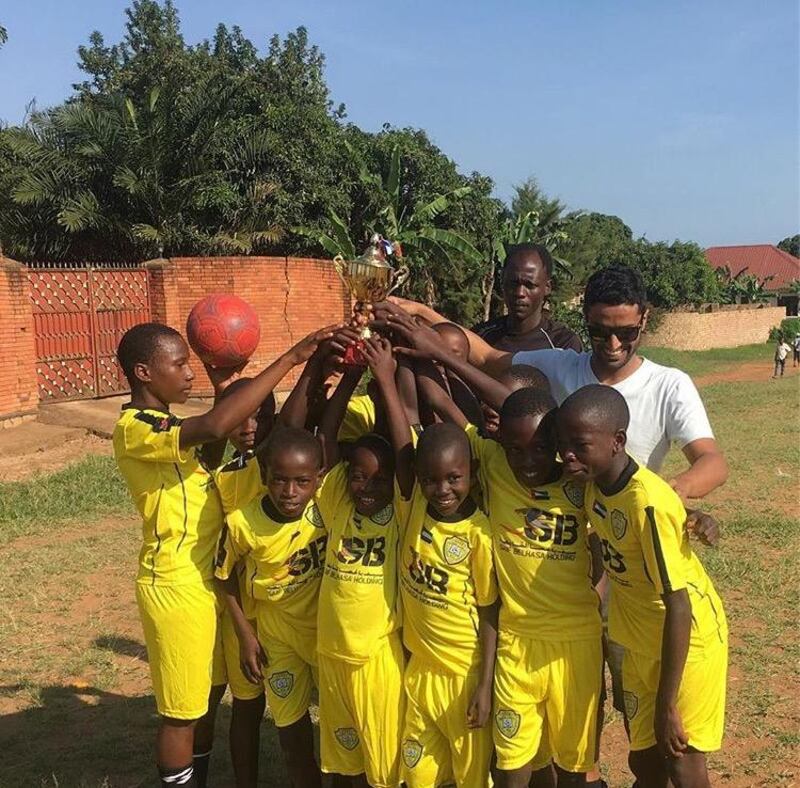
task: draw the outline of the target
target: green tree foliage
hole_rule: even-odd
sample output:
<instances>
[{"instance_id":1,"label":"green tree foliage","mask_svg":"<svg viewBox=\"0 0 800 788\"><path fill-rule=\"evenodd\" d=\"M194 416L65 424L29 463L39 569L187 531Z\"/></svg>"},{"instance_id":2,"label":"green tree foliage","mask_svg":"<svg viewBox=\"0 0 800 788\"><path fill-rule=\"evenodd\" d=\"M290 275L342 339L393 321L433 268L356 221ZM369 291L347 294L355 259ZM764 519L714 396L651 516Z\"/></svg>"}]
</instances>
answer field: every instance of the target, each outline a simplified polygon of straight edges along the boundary
<instances>
[{"instance_id":1,"label":"green tree foliage","mask_svg":"<svg viewBox=\"0 0 800 788\"><path fill-rule=\"evenodd\" d=\"M480 319L489 304L504 246L513 242L544 242L557 258L570 261L570 276L558 271L556 300L570 301L594 269L611 261L627 262L642 269L655 302L665 306L713 299L718 281L695 244L654 244L633 238L630 230L618 217L567 212L563 202L544 194L533 177L517 186L510 207L493 197L493 180L477 172L466 174L419 129L386 127L374 135L346 122L344 106L333 104L325 78L325 58L302 28L262 43L249 41L239 28L219 25L210 39L191 45L184 39L177 10L171 0L135 0L126 11L126 30L120 42L109 43L96 31L78 51L78 63L85 76L62 105L32 113L20 127L0 129L0 237L5 253L24 261L136 261L159 254L332 254L334 247L360 253L373 230L403 243L414 273L407 292L435 304L446 314L467 324Z\"/></svg>"},{"instance_id":2,"label":"green tree foliage","mask_svg":"<svg viewBox=\"0 0 800 788\"><path fill-rule=\"evenodd\" d=\"M777 244L778 248L796 257L800 257L800 234L796 234L785 238Z\"/></svg>"},{"instance_id":3,"label":"green tree foliage","mask_svg":"<svg viewBox=\"0 0 800 788\"><path fill-rule=\"evenodd\" d=\"M718 282L719 299L722 303L731 304L763 303L771 300L772 296L766 290L766 286L775 277L769 276L762 280L755 275L747 272L746 268L733 275L729 266L723 266L715 271Z\"/></svg>"},{"instance_id":4,"label":"green tree foliage","mask_svg":"<svg viewBox=\"0 0 800 788\"><path fill-rule=\"evenodd\" d=\"M4 26L0 25L0 47L7 42L8 38L7 30Z\"/></svg>"},{"instance_id":5,"label":"green tree foliage","mask_svg":"<svg viewBox=\"0 0 800 788\"><path fill-rule=\"evenodd\" d=\"M410 268L411 274L407 287L409 294L430 304L438 303L442 292L448 293L452 288L452 280L462 279L469 266L479 265L484 258L466 236L447 226L442 219L450 207L469 195L473 189L468 185L460 185L447 192L421 197L423 190L410 188L406 178L408 174L401 155L399 141L395 140L389 157L388 168L381 174L371 171L359 152L347 144L359 166L358 178L362 193L362 205L357 215L357 226L354 230L332 210L330 215L332 234L317 234L305 228L298 228L299 232L316 240L329 254L351 259L360 252L359 245L352 239L377 233L402 245L405 265ZM446 270L450 276L443 279L438 275Z\"/></svg>"}]
</instances>

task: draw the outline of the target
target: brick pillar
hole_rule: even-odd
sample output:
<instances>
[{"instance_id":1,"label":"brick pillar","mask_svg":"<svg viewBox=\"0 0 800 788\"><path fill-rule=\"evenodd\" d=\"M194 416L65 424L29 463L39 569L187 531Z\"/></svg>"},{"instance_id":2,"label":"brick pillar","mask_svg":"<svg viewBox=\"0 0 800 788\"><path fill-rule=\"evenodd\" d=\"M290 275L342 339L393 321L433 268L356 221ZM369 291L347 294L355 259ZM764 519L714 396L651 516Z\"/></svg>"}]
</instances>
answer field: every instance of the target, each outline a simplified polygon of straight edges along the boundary
<instances>
[{"instance_id":1,"label":"brick pillar","mask_svg":"<svg viewBox=\"0 0 800 788\"><path fill-rule=\"evenodd\" d=\"M15 261L0 256L0 360L0 421L34 413L39 401L37 385L35 343L27 269Z\"/></svg>"}]
</instances>

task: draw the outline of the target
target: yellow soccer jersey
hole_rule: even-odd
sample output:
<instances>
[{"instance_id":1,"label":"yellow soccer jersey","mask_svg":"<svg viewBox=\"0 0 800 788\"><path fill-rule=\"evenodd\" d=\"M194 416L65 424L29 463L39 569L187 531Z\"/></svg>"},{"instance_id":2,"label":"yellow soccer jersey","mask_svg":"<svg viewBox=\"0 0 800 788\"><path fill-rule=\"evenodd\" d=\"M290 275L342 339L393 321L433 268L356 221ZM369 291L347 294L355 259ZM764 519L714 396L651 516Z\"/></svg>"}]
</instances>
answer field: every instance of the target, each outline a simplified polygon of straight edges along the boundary
<instances>
[{"instance_id":1,"label":"yellow soccer jersey","mask_svg":"<svg viewBox=\"0 0 800 788\"><path fill-rule=\"evenodd\" d=\"M516 480L500 444L480 437L476 428L470 425L467 430L474 457L480 462L478 475L484 492L493 539L495 568L501 597L500 628L517 636L546 640L589 640L599 638L602 630L598 598L591 583L591 565L586 518L583 507L583 487L564 480L530 490L524 487Z\"/></svg>"},{"instance_id":2,"label":"yellow soccer jersey","mask_svg":"<svg viewBox=\"0 0 800 788\"><path fill-rule=\"evenodd\" d=\"M267 491L261 477L260 465L252 452L247 452L236 457L212 473L222 501L224 512L229 513L242 507L250 501ZM249 620L254 620L256 615L254 602L249 592L245 562L239 564L239 580L240 600L244 614Z\"/></svg>"},{"instance_id":3,"label":"yellow soccer jersey","mask_svg":"<svg viewBox=\"0 0 800 788\"><path fill-rule=\"evenodd\" d=\"M612 585L609 612L609 637L633 652L656 658L660 657L665 610L661 594L687 588L692 608L692 621L689 659L692 659L692 647L723 638L728 630L722 603L700 561L692 551L685 528L686 512L678 496L663 479L630 459L628 467L611 494L603 494L596 484L589 484L586 493L586 505L592 525L601 539L604 563Z\"/></svg>"},{"instance_id":4,"label":"yellow soccer jersey","mask_svg":"<svg viewBox=\"0 0 800 788\"><path fill-rule=\"evenodd\" d=\"M256 498L228 515L216 559L216 577L227 580L237 562L244 560L247 592L255 600L260 640L274 638L292 646L297 642L305 644L309 636L313 637L317 626L317 600L325 557L327 535L319 509L312 498L299 519L281 523L267 513L271 510L268 495Z\"/></svg>"},{"instance_id":5,"label":"yellow soccer jersey","mask_svg":"<svg viewBox=\"0 0 800 788\"><path fill-rule=\"evenodd\" d=\"M226 513L242 507L255 497L266 492L266 487L262 480L260 466L252 451L237 456L213 472L214 479L218 489L224 510Z\"/></svg>"},{"instance_id":6,"label":"yellow soccer jersey","mask_svg":"<svg viewBox=\"0 0 800 788\"><path fill-rule=\"evenodd\" d=\"M355 663L366 662L381 646L381 641L399 627L399 610L397 566L398 526L393 503L371 517L358 514L348 489L347 464L339 463L326 477L317 495L318 505L329 531L324 573L321 584L318 618L318 651L322 654Z\"/></svg>"},{"instance_id":7,"label":"yellow soccer jersey","mask_svg":"<svg viewBox=\"0 0 800 788\"><path fill-rule=\"evenodd\" d=\"M497 599L497 583L493 567L491 533L487 517L478 509L466 519L456 522L441 522L427 514L427 501L416 483L411 500L406 502L398 498L403 534L400 561L400 580L403 609L403 635L405 644L415 657L462 676L480 665L477 606L491 606Z\"/></svg>"},{"instance_id":8,"label":"yellow soccer jersey","mask_svg":"<svg viewBox=\"0 0 800 788\"><path fill-rule=\"evenodd\" d=\"M375 404L370 396L366 395L353 396L348 403L347 409L338 433L338 440L345 443L353 442L364 435L374 432L377 419Z\"/></svg>"},{"instance_id":9,"label":"yellow soccer jersey","mask_svg":"<svg viewBox=\"0 0 800 788\"><path fill-rule=\"evenodd\" d=\"M140 552L137 582L155 585L175 585L208 580L214 575L214 553L223 520L223 510L212 476L201 464L195 446L181 452L179 445L181 419L167 412L125 406L115 426L113 440L115 459L143 521L143 544Z\"/></svg>"}]
</instances>

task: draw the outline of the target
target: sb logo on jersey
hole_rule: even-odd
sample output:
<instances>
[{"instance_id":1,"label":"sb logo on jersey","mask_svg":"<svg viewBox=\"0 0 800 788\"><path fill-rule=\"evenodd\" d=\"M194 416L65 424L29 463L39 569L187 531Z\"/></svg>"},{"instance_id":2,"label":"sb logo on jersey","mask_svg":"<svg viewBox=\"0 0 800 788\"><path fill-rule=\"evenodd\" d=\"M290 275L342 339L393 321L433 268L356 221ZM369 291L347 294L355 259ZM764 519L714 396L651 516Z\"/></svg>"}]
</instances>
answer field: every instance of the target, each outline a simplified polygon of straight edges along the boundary
<instances>
[{"instance_id":1,"label":"sb logo on jersey","mask_svg":"<svg viewBox=\"0 0 800 788\"><path fill-rule=\"evenodd\" d=\"M611 545L609 541L605 539L601 539L602 552L603 556L603 561L608 570L618 573L623 573L627 570L624 561L624 556Z\"/></svg>"},{"instance_id":2,"label":"sb logo on jersey","mask_svg":"<svg viewBox=\"0 0 800 788\"><path fill-rule=\"evenodd\" d=\"M385 561L385 537L381 536L375 538L361 539L357 537L347 537L342 540L337 555L337 560L344 564L354 564L360 562L363 566L374 567L383 565Z\"/></svg>"},{"instance_id":3,"label":"sb logo on jersey","mask_svg":"<svg viewBox=\"0 0 800 788\"><path fill-rule=\"evenodd\" d=\"M412 551L412 557L408 567L409 574L411 578L416 584L425 586L436 593L442 594L446 594L449 580L449 574L443 570L423 562L420 558L418 553Z\"/></svg>"},{"instance_id":4,"label":"sb logo on jersey","mask_svg":"<svg viewBox=\"0 0 800 788\"><path fill-rule=\"evenodd\" d=\"M312 570L319 570L324 563L325 551L327 540L327 535L318 538L314 541L310 542L308 546L297 551L287 560L288 573L293 576L301 576Z\"/></svg>"},{"instance_id":5,"label":"sb logo on jersey","mask_svg":"<svg viewBox=\"0 0 800 788\"><path fill-rule=\"evenodd\" d=\"M525 523L524 532L527 539L532 542L545 543L551 542L556 545L563 546L571 546L577 541L578 521L573 515L554 515L537 507L519 510L524 516Z\"/></svg>"}]
</instances>

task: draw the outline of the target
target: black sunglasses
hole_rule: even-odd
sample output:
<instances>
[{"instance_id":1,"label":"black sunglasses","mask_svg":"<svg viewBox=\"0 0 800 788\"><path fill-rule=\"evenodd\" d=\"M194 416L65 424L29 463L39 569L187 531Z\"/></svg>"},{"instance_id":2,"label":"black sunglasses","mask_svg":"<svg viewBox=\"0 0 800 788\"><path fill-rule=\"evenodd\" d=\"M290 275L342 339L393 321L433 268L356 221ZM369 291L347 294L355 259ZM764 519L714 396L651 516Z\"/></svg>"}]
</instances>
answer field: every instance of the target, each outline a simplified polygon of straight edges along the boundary
<instances>
[{"instance_id":1,"label":"black sunglasses","mask_svg":"<svg viewBox=\"0 0 800 788\"><path fill-rule=\"evenodd\" d=\"M631 343L637 340L644 326L641 321L637 325L631 326L608 327L594 324L587 324L587 330L589 337L593 340L599 340L606 341L612 336L616 336L619 342L624 343Z\"/></svg>"}]
</instances>

